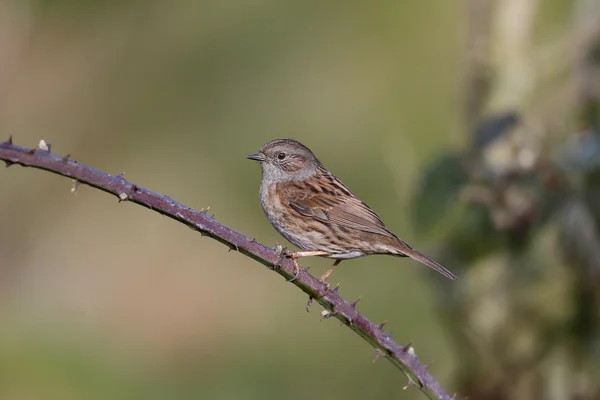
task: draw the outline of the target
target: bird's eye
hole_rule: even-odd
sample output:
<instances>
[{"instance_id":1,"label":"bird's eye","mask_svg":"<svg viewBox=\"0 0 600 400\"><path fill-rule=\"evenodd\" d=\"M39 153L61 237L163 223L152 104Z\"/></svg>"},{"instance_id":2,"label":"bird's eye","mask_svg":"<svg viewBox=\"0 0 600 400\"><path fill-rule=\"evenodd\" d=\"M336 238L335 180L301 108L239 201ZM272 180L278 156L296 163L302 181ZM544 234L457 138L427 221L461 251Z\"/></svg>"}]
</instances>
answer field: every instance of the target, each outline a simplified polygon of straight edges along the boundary
<instances>
[{"instance_id":1,"label":"bird's eye","mask_svg":"<svg viewBox=\"0 0 600 400\"><path fill-rule=\"evenodd\" d=\"M283 160L286 156L286 154L284 153L279 153L277 157L279 160Z\"/></svg>"}]
</instances>

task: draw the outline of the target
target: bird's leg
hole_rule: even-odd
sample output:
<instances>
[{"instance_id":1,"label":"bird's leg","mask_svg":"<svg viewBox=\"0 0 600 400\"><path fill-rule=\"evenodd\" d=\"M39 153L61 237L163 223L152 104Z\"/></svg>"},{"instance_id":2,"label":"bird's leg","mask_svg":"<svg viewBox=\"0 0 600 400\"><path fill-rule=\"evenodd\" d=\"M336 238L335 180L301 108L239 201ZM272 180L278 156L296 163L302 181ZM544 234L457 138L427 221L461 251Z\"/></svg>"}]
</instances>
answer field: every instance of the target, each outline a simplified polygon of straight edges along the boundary
<instances>
[{"instance_id":1,"label":"bird's leg","mask_svg":"<svg viewBox=\"0 0 600 400\"><path fill-rule=\"evenodd\" d=\"M294 277L286 282L292 282L296 280L298 276L300 271L299 272L298 258L303 257L312 256L316 256L329 255L329 253L322 251L311 251L289 252L286 251L285 256L291 259L294 265Z\"/></svg>"},{"instance_id":2,"label":"bird's leg","mask_svg":"<svg viewBox=\"0 0 600 400\"><path fill-rule=\"evenodd\" d=\"M324 294L321 295L321 297L326 295L329 291L330 289L330 285L327 281L328 278L335 268L342 260L338 258L333 264L326 273L321 276L319 280L321 282L326 286L326 290ZM310 307L312 303L313 298L309 296L309 299L306 305L306 310L308 313Z\"/></svg>"},{"instance_id":3,"label":"bird's leg","mask_svg":"<svg viewBox=\"0 0 600 400\"><path fill-rule=\"evenodd\" d=\"M326 283L328 278L335 268L335 267L343 260L339 259L337 260L336 260L326 273L321 276L319 280L324 283Z\"/></svg>"},{"instance_id":4,"label":"bird's leg","mask_svg":"<svg viewBox=\"0 0 600 400\"><path fill-rule=\"evenodd\" d=\"M298 252L286 252L286 257L287 257L293 260L293 259L297 259L302 257L313 256L323 256L330 255L330 253L323 251L300 251Z\"/></svg>"}]
</instances>

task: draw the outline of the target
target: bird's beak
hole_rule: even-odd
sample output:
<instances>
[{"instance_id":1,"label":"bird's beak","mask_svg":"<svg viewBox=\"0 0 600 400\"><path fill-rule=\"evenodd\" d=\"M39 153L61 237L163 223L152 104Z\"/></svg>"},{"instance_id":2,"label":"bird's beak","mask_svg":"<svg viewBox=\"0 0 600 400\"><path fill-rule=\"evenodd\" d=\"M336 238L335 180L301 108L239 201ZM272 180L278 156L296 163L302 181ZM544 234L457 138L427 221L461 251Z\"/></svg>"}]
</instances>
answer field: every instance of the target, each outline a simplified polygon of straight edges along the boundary
<instances>
[{"instance_id":1,"label":"bird's beak","mask_svg":"<svg viewBox=\"0 0 600 400\"><path fill-rule=\"evenodd\" d=\"M266 158L265 157L262 153L256 153L246 156L247 160L248 159L256 161L261 162L265 161Z\"/></svg>"}]
</instances>

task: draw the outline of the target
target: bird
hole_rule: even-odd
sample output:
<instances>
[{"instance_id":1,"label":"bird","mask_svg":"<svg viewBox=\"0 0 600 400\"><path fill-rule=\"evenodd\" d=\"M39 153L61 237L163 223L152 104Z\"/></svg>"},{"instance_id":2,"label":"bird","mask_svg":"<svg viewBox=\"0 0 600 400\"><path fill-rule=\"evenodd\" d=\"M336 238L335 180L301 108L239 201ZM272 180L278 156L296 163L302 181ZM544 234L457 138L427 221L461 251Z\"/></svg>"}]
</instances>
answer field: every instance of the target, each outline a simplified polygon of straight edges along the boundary
<instances>
[{"instance_id":1,"label":"bird","mask_svg":"<svg viewBox=\"0 0 600 400\"><path fill-rule=\"evenodd\" d=\"M296 268L296 278L299 271L297 261L300 257L317 256L335 259L333 265L320 277L320 281L327 285L327 280L336 267L343 260L357 258L370 255L382 254L400 257L409 257L433 269L449 279L458 279L454 274L435 261L415 249L386 228L379 216L366 204L357 197L339 179L326 169L310 149L295 139L284 138L272 140L262 146L257 153L248 155L247 159L256 161L261 165L262 175L259 193L262 208L268 220L281 235L301 250L294 252L285 251L285 256L292 260Z\"/></svg>"}]
</instances>

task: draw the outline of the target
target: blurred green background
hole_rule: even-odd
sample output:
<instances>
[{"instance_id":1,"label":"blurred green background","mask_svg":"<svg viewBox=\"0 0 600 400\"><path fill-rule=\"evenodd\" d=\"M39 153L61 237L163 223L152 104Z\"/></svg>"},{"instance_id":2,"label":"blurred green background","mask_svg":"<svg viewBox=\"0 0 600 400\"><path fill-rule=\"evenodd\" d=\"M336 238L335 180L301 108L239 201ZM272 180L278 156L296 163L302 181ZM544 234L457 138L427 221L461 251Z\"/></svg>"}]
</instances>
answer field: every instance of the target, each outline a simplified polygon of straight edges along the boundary
<instances>
[{"instance_id":1,"label":"blurred green background","mask_svg":"<svg viewBox=\"0 0 600 400\"><path fill-rule=\"evenodd\" d=\"M0 131L18 145L32 147L44 138L54 151L110 173L125 173L128 180L198 209L209 207L217 220L268 245L284 243L264 217L258 200L259 168L244 158L273 137L293 137L313 149L321 161L377 212L394 232L422 251L433 255L461 277L455 284L408 260L374 256L344 263L331 277L347 300L362 296L359 310L376 323L388 319L387 328L401 344L413 340L418 356L448 391L473 399L592 399L599 395L598 268L600 256L580 257L579 226L595 249L593 208L577 207L582 225L563 215L575 198L594 205L596 152L579 163L554 157L574 136L595 138L598 119L596 63L600 7L590 0L420 2L134 1L0 0ZM370 363L376 353L359 337L332 320L321 321L318 305L304 312L306 296L257 263L162 216L81 185L75 196L69 180L39 171L13 167L0 175L0 399L294 399L425 398L415 389L401 390L407 380L387 362ZM320 275L331 262L312 258L303 262ZM557 242L575 244L557 251Z\"/></svg>"}]
</instances>

